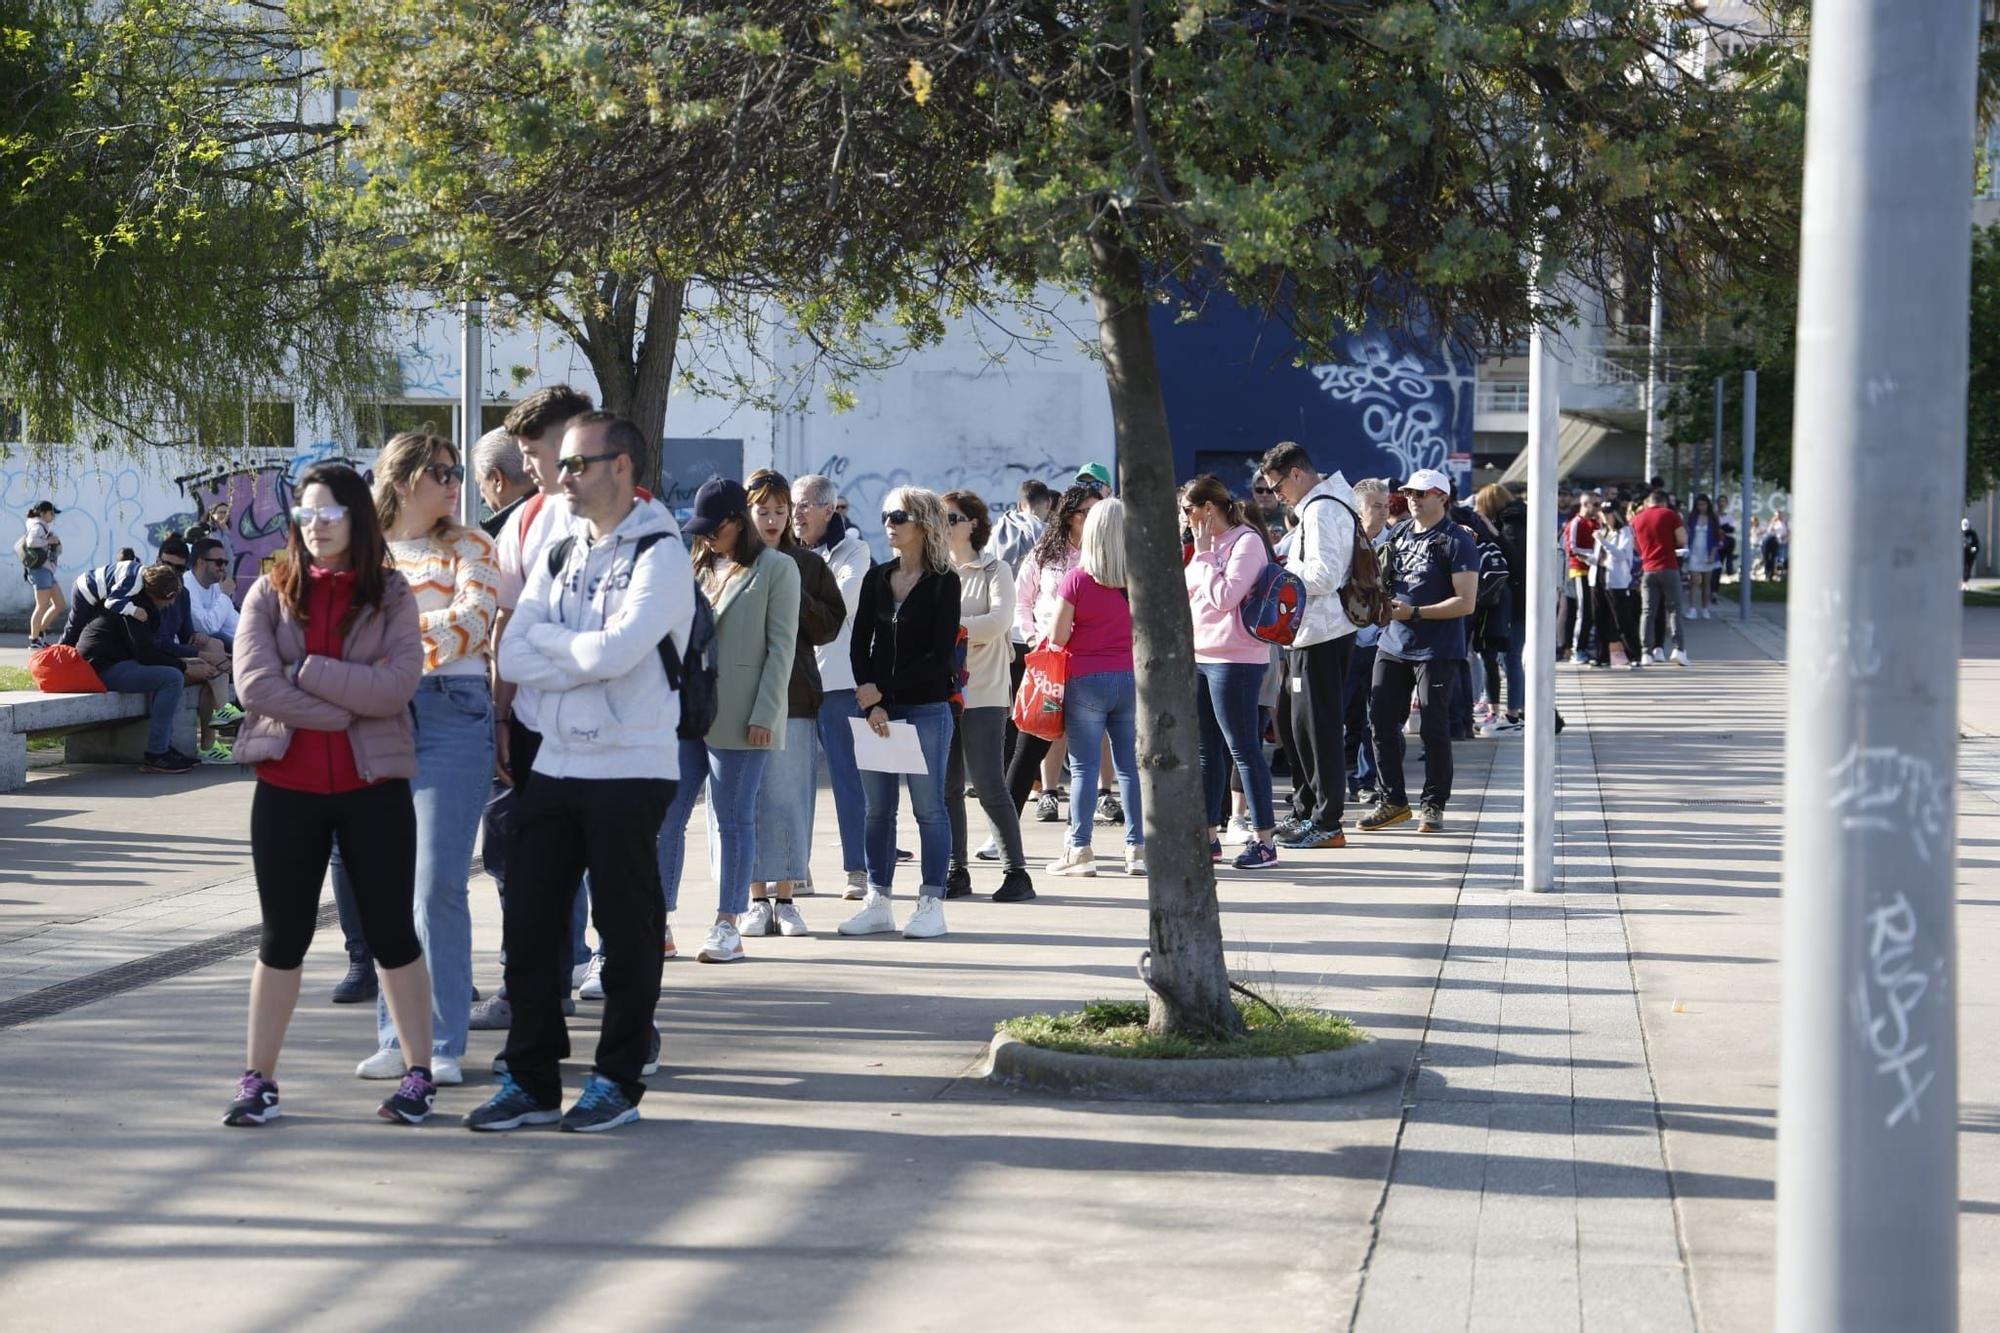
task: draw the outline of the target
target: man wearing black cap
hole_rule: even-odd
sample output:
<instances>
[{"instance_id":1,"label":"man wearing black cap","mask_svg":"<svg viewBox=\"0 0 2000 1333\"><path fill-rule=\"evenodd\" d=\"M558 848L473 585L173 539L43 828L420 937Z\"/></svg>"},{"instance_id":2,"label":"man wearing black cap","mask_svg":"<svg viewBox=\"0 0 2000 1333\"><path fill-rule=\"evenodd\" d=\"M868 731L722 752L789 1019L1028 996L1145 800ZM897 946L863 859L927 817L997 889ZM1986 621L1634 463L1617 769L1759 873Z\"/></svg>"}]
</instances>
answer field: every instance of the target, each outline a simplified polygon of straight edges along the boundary
<instances>
[{"instance_id":1,"label":"man wearing black cap","mask_svg":"<svg viewBox=\"0 0 2000 1333\"><path fill-rule=\"evenodd\" d=\"M1419 832L1441 832L1453 773L1449 717L1453 675L1466 652L1466 620L1477 604L1478 556L1472 533L1449 518L1450 481L1439 471L1421 468L1400 489L1409 502L1410 516L1392 528L1385 549L1384 579L1391 594L1390 620L1378 640L1371 695L1371 715L1379 774L1377 807L1357 824L1363 832L1384 829L1411 819L1404 777L1404 730L1414 693L1419 702L1425 769Z\"/></svg>"}]
</instances>

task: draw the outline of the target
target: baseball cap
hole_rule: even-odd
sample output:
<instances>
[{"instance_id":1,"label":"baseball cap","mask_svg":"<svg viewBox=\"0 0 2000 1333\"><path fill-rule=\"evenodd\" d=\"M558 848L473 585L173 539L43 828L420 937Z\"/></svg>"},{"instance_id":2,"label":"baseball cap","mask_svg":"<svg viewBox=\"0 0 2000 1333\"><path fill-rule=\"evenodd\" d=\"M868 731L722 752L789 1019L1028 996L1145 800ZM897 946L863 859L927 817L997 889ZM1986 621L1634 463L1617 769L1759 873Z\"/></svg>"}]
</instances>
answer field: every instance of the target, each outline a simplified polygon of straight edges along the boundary
<instances>
[{"instance_id":1,"label":"baseball cap","mask_svg":"<svg viewBox=\"0 0 2000 1333\"><path fill-rule=\"evenodd\" d=\"M43 500L35 504L28 512L33 513L47 512L53 515L60 515L63 511L48 500Z\"/></svg>"},{"instance_id":2,"label":"baseball cap","mask_svg":"<svg viewBox=\"0 0 2000 1333\"><path fill-rule=\"evenodd\" d=\"M728 519L746 517L748 509L747 492L741 484L733 480L717 477L705 482L698 490L692 508L692 516L682 527L683 532L695 536L710 536Z\"/></svg>"},{"instance_id":3,"label":"baseball cap","mask_svg":"<svg viewBox=\"0 0 2000 1333\"><path fill-rule=\"evenodd\" d=\"M1452 490L1451 483L1443 472L1433 469L1419 469L1412 473L1409 477L1398 489L1404 492L1421 492L1435 490L1450 495Z\"/></svg>"},{"instance_id":4,"label":"baseball cap","mask_svg":"<svg viewBox=\"0 0 2000 1333\"><path fill-rule=\"evenodd\" d=\"M1078 469L1075 479L1077 483L1093 482L1108 489L1113 485L1112 473L1106 465L1096 462L1088 462Z\"/></svg>"}]
</instances>

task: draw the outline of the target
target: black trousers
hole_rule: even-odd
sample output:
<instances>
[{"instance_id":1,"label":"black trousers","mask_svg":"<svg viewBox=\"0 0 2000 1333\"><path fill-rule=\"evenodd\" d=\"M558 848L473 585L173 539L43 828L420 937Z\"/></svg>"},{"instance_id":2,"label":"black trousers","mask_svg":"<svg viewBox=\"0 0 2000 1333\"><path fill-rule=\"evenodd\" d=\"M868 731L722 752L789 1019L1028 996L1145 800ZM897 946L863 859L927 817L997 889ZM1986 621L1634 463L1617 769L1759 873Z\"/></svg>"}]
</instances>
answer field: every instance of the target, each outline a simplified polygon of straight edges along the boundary
<instances>
[{"instance_id":1,"label":"black trousers","mask_svg":"<svg viewBox=\"0 0 2000 1333\"><path fill-rule=\"evenodd\" d=\"M1339 829L1344 816L1346 795L1345 710L1345 677L1353 653L1354 635L1349 635L1284 652L1283 695L1289 702L1287 747L1293 759L1293 813L1323 830Z\"/></svg>"},{"instance_id":2,"label":"black trousers","mask_svg":"<svg viewBox=\"0 0 2000 1333\"><path fill-rule=\"evenodd\" d=\"M1404 767L1406 748L1404 729L1414 693L1420 705L1420 732L1424 747L1425 779L1420 802L1442 808L1449 802L1453 773L1449 715L1453 679L1459 668L1458 660L1405 661L1378 651L1374 666L1371 706L1376 756L1380 769L1378 791L1383 801L1393 805L1408 805Z\"/></svg>"},{"instance_id":3,"label":"black trousers","mask_svg":"<svg viewBox=\"0 0 2000 1333\"><path fill-rule=\"evenodd\" d=\"M578 779L537 775L515 795L508 893L504 907L505 982L514 1017L504 1052L511 1073L526 1091L547 1107L561 1103L560 1062L571 1053L564 1013L572 905L583 872L592 874L592 917L604 950L604 1013L593 1070L618 1084L635 1105L645 1092L640 1073L650 1051L653 1015L660 993L665 914L658 868L657 837L677 783L662 779Z\"/></svg>"},{"instance_id":4,"label":"black trousers","mask_svg":"<svg viewBox=\"0 0 2000 1333\"><path fill-rule=\"evenodd\" d=\"M253 863L262 920L259 960L280 971L299 968L315 931L321 892L336 839L351 882L360 932L378 964L389 969L405 966L423 956L413 921L416 827L409 781L397 778L338 795L297 792L258 781L253 797L250 826Z\"/></svg>"},{"instance_id":5,"label":"black trousers","mask_svg":"<svg viewBox=\"0 0 2000 1333\"><path fill-rule=\"evenodd\" d=\"M1595 591L1598 598L1599 633L1596 661L1607 664L1611 661L1611 644L1614 637L1622 641L1629 662L1642 661L1638 630L1639 616L1637 588L1616 589L1600 588Z\"/></svg>"},{"instance_id":6,"label":"black trousers","mask_svg":"<svg viewBox=\"0 0 2000 1333\"><path fill-rule=\"evenodd\" d=\"M504 786L497 783L482 816L482 858L484 866L494 880L504 915L507 901L508 855L512 840L515 803L532 778L532 766L542 743L541 735L511 716L507 723L509 735L509 769L514 786ZM557 974L567 995L572 988L570 978L577 959L566 950L558 960ZM500 959L504 969L507 953L503 942Z\"/></svg>"}]
</instances>

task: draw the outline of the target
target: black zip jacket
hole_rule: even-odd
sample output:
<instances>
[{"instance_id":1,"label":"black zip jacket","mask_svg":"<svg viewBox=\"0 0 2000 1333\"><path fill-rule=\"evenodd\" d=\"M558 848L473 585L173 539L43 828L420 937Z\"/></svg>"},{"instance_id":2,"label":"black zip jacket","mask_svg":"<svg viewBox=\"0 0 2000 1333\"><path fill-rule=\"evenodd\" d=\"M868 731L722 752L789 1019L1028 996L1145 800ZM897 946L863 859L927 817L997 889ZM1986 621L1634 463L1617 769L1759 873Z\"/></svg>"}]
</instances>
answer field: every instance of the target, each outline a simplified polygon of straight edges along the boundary
<instances>
[{"instance_id":1,"label":"black zip jacket","mask_svg":"<svg viewBox=\"0 0 2000 1333\"><path fill-rule=\"evenodd\" d=\"M881 691L884 705L948 703L955 689L955 646L960 623L961 584L956 571L923 574L898 610L889 582L898 562L893 560L871 566L862 583L850 646L850 658L857 686L871 684Z\"/></svg>"},{"instance_id":2,"label":"black zip jacket","mask_svg":"<svg viewBox=\"0 0 2000 1333\"><path fill-rule=\"evenodd\" d=\"M161 612L151 597L141 591L130 604L144 608L149 618L143 623L125 614L101 614L85 626L76 645L78 652L97 671L123 661L137 661L142 664L171 666L184 673L189 662L161 648L156 638Z\"/></svg>"}]
</instances>

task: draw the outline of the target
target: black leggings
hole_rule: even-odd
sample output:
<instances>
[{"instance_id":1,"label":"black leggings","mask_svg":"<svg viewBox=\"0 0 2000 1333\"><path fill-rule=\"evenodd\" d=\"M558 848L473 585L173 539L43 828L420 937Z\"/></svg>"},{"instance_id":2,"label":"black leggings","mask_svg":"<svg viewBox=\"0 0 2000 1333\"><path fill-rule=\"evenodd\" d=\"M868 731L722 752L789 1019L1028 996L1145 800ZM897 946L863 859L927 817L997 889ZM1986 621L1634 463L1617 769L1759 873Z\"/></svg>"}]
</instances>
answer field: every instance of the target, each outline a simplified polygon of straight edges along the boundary
<instances>
[{"instance_id":1,"label":"black leggings","mask_svg":"<svg viewBox=\"0 0 2000 1333\"><path fill-rule=\"evenodd\" d=\"M409 781L395 778L340 795L302 793L258 781L251 810L252 855L263 925L258 958L268 967L288 971L300 967L315 931L321 891L336 838L352 885L363 936L378 965L388 970L403 967L423 956L413 923L416 828Z\"/></svg>"}]
</instances>

